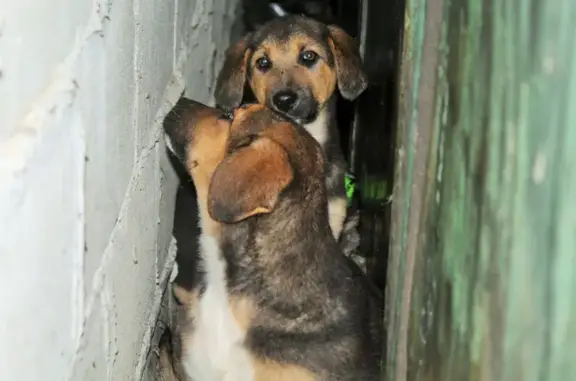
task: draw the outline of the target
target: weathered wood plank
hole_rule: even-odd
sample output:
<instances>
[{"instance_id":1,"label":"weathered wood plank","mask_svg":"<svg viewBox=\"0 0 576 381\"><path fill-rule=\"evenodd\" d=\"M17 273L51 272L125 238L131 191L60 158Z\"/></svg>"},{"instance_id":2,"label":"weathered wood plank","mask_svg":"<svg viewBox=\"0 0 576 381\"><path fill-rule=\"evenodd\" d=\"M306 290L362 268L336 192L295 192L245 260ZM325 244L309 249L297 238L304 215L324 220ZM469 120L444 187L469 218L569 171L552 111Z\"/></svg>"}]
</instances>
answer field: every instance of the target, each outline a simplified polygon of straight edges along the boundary
<instances>
[{"instance_id":1,"label":"weathered wood plank","mask_svg":"<svg viewBox=\"0 0 576 381\"><path fill-rule=\"evenodd\" d=\"M410 0L406 14L393 212L393 236L387 291L388 346L386 380L490 380L560 381L576 377L576 34L576 2L565 0Z\"/></svg>"}]
</instances>

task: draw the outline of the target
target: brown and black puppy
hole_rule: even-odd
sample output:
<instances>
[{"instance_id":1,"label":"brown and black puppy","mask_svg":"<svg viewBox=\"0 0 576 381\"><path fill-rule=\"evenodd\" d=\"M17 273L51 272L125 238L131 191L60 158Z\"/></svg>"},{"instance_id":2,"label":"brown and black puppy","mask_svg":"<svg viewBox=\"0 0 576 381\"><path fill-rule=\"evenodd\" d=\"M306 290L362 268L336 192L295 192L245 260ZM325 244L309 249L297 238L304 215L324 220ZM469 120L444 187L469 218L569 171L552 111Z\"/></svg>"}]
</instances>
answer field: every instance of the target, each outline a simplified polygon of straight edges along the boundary
<instances>
[{"instance_id":1,"label":"brown and black puppy","mask_svg":"<svg viewBox=\"0 0 576 381\"><path fill-rule=\"evenodd\" d=\"M337 240L340 236L346 216L347 203L344 177L348 166L341 151L336 116L337 89L345 99L352 100L359 96L367 87L367 79L363 70L359 52L354 40L339 27L325 24L300 16L288 16L269 21L254 33L250 33L228 50L223 67L218 77L215 94L216 104L226 109L232 109L242 104L245 86L249 87L259 103L283 114L305 127L321 146L326 156L326 182L328 193L330 224Z\"/></svg>"},{"instance_id":2,"label":"brown and black puppy","mask_svg":"<svg viewBox=\"0 0 576 381\"><path fill-rule=\"evenodd\" d=\"M167 381L175 376L170 364L181 363L188 379L197 381L228 380L286 381L311 380L379 380L382 331L380 297L357 267L342 254L329 226L323 155L321 148L305 129L261 105L250 105L237 109L232 117L221 115L218 110L187 100L180 102L178 115L165 126L169 146L187 166L197 189L201 221L200 255L202 260L197 283L190 291L178 288L176 295L188 311L188 317L180 334L181 351L177 359L167 360L169 353L166 348L162 350Z\"/></svg>"}]
</instances>

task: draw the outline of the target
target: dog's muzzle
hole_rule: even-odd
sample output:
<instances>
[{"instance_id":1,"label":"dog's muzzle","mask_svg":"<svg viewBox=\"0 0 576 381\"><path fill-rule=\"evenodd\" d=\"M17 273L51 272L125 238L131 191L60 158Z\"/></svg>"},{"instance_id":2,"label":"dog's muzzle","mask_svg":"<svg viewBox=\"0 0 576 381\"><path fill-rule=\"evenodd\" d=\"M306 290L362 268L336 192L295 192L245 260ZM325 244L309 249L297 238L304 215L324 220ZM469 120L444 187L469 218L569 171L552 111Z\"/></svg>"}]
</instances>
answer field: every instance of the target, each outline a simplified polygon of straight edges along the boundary
<instances>
[{"instance_id":1,"label":"dog's muzzle","mask_svg":"<svg viewBox=\"0 0 576 381\"><path fill-rule=\"evenodd\" d=\"M301 123L306 123L312 121L316 118L318 111L318 103L312 95L307 91L301 91L289 89L283 89L273 93L269 100L270 106L277 111L284 114L293 119Z\"/></svg>"},{"instance_id":2,"label":"dog's muzzle","mask_svg":"<svg viewBox=\"0 0 576 381\"><path fill-rule=\"evenodd\" d=\"M299 99L298 94L291 90L283 90L285 91L280 91L275 94L272 98L273 105L280 111L286 113L290 112L296 106Z\"/></svg>"}]
</instances>

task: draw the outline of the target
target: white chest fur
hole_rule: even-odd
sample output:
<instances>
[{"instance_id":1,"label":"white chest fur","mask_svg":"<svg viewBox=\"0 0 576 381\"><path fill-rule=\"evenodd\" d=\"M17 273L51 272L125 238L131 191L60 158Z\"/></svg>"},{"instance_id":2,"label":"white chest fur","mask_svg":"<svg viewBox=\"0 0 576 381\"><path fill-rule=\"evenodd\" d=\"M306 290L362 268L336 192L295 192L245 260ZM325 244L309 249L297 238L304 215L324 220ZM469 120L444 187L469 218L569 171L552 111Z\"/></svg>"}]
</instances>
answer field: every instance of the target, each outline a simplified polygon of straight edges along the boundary
<instances>
[{"instance_id":1,"label":"white chest fur","mask_svg":"<svg viewBox=\"0 0 576 381\"><path fill-rule=\"evenodd\" d=\"M194 381L254 381L254 373L249 355L243 346L244 334L236 322L229 308L225 277L226 265L220 254L219 245L215 239L203 234L200 239L200 252L203 258L207 287L194 308L194 332L184 344L185 348L184 366L190 379Z\"/></svg>"},{"instance_id":2,"label":"white chest fur","mask_svg":"<svg viewBox=\"0 0 576 381\"><path fill-rule=\"evenodd\" d=\"M324 146L328 138L328 113L326 109L321 110L316 119L312 122L303 126L306 128L306 129L314 138L321 146Z\"/></svg>"}]
</instances>

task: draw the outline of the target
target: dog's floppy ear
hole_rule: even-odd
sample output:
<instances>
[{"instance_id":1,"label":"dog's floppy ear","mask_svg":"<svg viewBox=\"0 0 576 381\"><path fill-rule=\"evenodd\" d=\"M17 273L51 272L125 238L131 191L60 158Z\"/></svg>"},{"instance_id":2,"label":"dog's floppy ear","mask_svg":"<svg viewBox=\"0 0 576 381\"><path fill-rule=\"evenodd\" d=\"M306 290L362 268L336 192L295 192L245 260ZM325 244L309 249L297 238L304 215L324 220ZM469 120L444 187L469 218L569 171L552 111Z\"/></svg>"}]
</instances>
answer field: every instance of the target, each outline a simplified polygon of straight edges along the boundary
<instances>
[{"instance_id":1,"label":"dog's floppy ear","mask_svg":"<svg viewBox=\"0 0 576 381\"><path fill-rule=\"evenodd\" d=\"M334 25L328 26L330 36L329 43L335 59L338 88L343 97L348 100L353 100L359 96L367 87L367 77L362 67L362 63L359 50L353 38L348 35L344 30Z\"/></svg>"},{"instance_id":2,"label":"dog's floppy ear","mask_svg":"<svg viewBox=\"0 0 576 381\"><path fill-rule=\"evenodd\" d=\"M215 91L215 98L217 105L225 109L232 109L238 107L242 101L243 93L246 81L246 71L247 61L249 54L249 50L248 45L252 34L248 34L235 44L227 49L224 62L217 79Z\"/></svg>"},{"instance_id":3,"label":"dog's floppy ear","mask_svg":"<svg viewBox=\"0 0 576 381\"><path fill-rule=\"evenodd\" d=\"M287 153L283 147L268 138L263 137L255 139L250 145L239 149L226 158L217 168L212 177L208 192L208 211L211 217L218 222L229 223L237 222L254 215L269 213L274 209L280 194L291 182L293 178L293 170Z\"/></svg>"}]
</instances>

